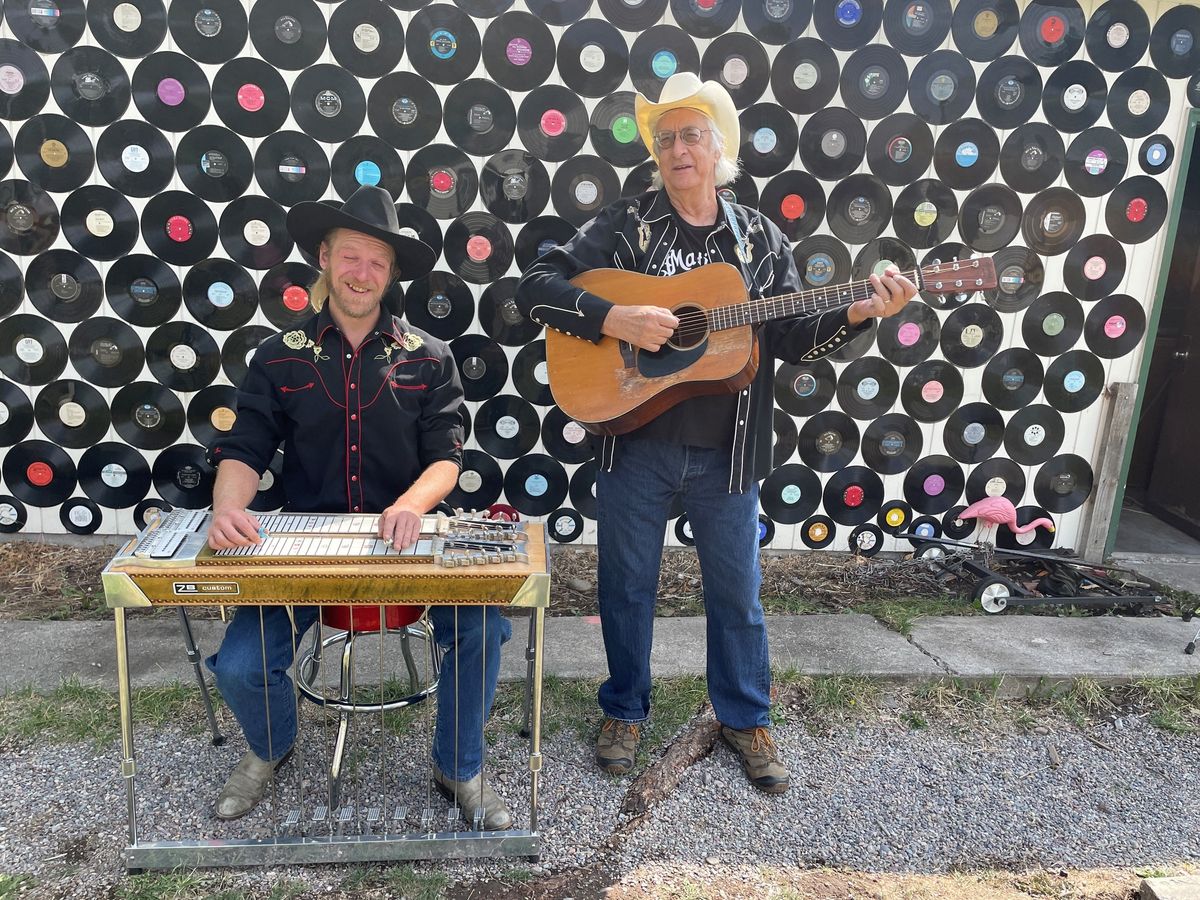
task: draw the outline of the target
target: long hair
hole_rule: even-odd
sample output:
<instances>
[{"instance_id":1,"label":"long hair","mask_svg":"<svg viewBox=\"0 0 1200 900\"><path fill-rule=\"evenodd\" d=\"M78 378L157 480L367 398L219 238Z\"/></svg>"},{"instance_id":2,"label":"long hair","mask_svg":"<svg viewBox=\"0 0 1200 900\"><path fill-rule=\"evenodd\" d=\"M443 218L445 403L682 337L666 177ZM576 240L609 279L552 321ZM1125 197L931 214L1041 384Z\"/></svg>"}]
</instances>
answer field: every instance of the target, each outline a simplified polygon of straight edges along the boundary
<instances>
[{"instance_id":1,"label":"long hair","mask_svg":"<svg viewBox=\"0 0 1200 900\"><path fill-rule=\"evenodd\" d=\"M726 137L711 117L701 113L706 122L712 146L719 154L715 169L715 187L721 187L729 184L736 180L740 173L740 160L728 158L724 152L727 142ZM652 188L663 189L663 180L660 171L656 168L651 177ZM656 163L659 161L656 149L652 147L651 153ZM652 134L657 125L657 119L650 129Z\"/></svg>"}]
</instances>

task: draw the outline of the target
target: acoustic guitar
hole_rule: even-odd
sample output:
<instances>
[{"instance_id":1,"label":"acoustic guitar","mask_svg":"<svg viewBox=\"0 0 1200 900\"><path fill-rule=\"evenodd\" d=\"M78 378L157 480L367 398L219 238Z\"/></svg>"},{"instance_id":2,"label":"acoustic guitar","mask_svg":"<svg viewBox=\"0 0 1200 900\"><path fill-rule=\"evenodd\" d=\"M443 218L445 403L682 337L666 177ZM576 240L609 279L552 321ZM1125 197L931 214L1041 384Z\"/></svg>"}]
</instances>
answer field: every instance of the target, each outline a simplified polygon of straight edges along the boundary
<instances>
[{"instance_id":1,"label":"acoustic guitar","mask_svg":"<svg viewBox=\"0 0 1200 900\"><path fill-rule=\"evenodd\" d=\"M675 276L655 276L615 269L593 269L572 279L571 284L621 306L654 305L670 310L680 322L672 337L658 351L650 352L605 335L598 344L550 330L546 334L546 352L550 389L558 406L585 429L595 434L620 435L638 428L685 399L697 396L739 392L752 382L760 362L754 326L771 320L809 315L868 298L875 292L868 279L750 301L741 273L729 263L713 263ZM991 257L943 262L902 273L922 291L937 294L972 293L997 287L995 267Z\"/></svg>"}]
</instances>

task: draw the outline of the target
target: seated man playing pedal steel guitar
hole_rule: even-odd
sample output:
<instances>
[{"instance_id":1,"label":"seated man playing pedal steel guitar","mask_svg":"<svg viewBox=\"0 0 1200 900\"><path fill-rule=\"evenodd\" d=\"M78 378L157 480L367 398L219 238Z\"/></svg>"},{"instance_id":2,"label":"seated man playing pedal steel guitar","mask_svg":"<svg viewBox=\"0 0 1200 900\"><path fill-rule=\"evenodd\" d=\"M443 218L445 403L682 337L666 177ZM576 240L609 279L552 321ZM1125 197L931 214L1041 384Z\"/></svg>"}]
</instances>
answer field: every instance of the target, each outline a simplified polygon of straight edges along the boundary
<instances>
[{"instance_id":1,"label":"seated man playing pedal steel guitar","mask_svg":"<svg viewBox=\"0 0 1200 900\"><path fill-rule=\"evenodd\" d=\"M392 196L383 188L363 186L338 209L316 202L297 203L287 215L288 231L299 246L318 258L322 271L310 294L317 313L296 329L268 339L256 351L237 397L237 419L229 435L210 448L210 459L218 468L208 542L215 550L261 541L259 521L245 509L256 495L261 475L282 443L285 511L379 513L378 534L400 550L416 542L422 516L452 491L461 466L463 430L459 409L464 395L448 345L391 315L380 301L395 278L420 278L431 270L436 255L425 243L401 234ZM216 654L206 659L221 693L241 725L250 746L216 800L216 815L228 819L244 815L258 803L278 766L290 755L297 731L296 699L287 671L299 641L318 616L318 607L264 607L239 607ZM498 676L501 645L511 636L511 626L494 606L431 607L436 640L445 650L432 755L434 786L457 803L466 817L482 806L486 831L511 828L510 812L482 777L484 724L490 712Z\"/></svg>"},{"instance_id":2,"label":"seated man playing pedal steel guitar","mask_svg":"<svg viewBox=\"0 0 1200 900\"><path fill-rule=\"evenodd\" d=\"M604 717L596 745L596 761L607 773L624 774L633 767L641 725L650 715L650 649L664 533L672 500L680 494L701 563L707 619L707 687L725 741L737 752L754 787L773 794L788 790L790 777L769 734L770 674L766 632L759 595L758 484L771 470L774 359L800 364L833 353L874 317L895 315L917 291L893 266L871 280L872 296L823 314L768 322L757 329L760 362L754 380L741 392L686 398L636 430L602 440L597 478L599 607L609 675L597 695ZM658 104L639 95L634 104L640 134L658 165L655 190L612 204L584 226L570 242L548 252L526 271L515 298L527 317L548 327L597 344L605 335L654 353L671 338L680 321L667 309L652 305L616 305L568 282L585 271L604 267L666 277L710 263L726 262L738 269L752 298L798 291L801 285L789 243L776 225L758 211L724 200L716 190L737 177L738 114L730 94L717 83L679 72L666 81Z\"/></svg>"}]
</instances>

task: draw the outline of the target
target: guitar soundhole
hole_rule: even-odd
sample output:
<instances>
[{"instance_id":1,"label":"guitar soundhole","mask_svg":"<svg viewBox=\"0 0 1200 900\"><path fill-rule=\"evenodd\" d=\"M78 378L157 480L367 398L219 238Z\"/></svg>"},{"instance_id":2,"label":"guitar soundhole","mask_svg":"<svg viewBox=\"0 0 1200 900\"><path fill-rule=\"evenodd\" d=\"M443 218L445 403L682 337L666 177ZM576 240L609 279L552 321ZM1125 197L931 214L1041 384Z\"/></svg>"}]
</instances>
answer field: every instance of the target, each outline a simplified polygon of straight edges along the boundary
<instances>
[{"instance_id":1,"label":"guitar soundhole","mask_svg":"<svg viewBox=\"0 0 1200 900\"><path fill-rule=\"evenodd\" d=\"M685 304L674 308L670 311L678 318L680 323L667 343L671 347L678 350L685 350L693 348L705 341L708 336L708 326L706 312L701 306Z\"/></svg>"}]
</instances>

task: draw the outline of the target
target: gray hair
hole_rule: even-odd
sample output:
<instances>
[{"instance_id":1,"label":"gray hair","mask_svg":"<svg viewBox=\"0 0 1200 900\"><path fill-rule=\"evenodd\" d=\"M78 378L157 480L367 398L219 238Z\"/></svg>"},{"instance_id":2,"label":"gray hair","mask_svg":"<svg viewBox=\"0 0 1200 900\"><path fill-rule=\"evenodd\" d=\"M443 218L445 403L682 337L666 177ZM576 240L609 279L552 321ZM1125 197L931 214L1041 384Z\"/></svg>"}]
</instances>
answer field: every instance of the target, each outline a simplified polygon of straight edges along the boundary
<instances>
[{"instance_id":1,"label":"gray hair","mask_svg":"<svg viewBox=\"0 0 1200 900\"><path fill-rule=\"evenodd\" d=\"M717 151L719 155L715 167L715 187L722 187L731 183L736 180L740 173L740 160L728 158L724 152L727 142L726 137L711 117L701 113L706 122L713 149ZM654 189L663 189L663 180L660 171L656 168L652 175L651 183ZM661 116L650 125L652 135L656 130ZM652 147L650 152L657 164L658 160L656 148Z\"/></svg>"}]
</instances>

